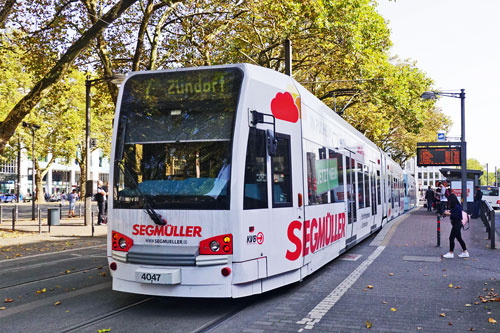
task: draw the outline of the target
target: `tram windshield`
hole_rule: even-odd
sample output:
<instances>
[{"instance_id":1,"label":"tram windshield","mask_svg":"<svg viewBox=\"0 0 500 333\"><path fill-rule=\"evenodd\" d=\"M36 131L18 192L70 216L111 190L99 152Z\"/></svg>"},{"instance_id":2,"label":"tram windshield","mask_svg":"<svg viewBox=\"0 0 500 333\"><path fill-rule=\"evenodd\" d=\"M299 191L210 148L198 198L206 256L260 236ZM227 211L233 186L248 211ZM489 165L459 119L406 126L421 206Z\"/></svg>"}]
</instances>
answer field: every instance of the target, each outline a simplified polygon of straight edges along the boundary
<instances>
[{"instance_id":1,"label":"tram windshield","mask_svg":"<svg viewBox=\"0 0 500 333\"><path fill-rule=\"evenodd\" d=\"M115 208L143 209L146 203L158 209L229 209L229 200L231 153L234 121L243 74L239 69L226 69L194 70L135 75L125 82L120 113L115 151L113 200Z\"/></svg>"}]
</instances>

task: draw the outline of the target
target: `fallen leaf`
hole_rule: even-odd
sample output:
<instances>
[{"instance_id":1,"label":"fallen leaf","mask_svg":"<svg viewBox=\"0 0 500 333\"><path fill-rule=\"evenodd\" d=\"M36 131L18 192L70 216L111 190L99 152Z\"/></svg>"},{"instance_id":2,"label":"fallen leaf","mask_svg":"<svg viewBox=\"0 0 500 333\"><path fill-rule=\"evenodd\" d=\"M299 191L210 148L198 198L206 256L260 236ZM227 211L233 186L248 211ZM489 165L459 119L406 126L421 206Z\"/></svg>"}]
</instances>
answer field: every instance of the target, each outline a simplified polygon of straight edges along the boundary
<instances>
[{"instance_id":1,"label":"fallen leaf","mask_svg":"<svg viewBox=\"0 0 500 333\"><path fill-rule=\"evenodd\" d=\"M497 322L495 319L491 318L488 319L489 323L494 324L498 323Z\"/></svg>"},{"instance_id":2,"label":"fallen leaf","mask_svg":"<svg viewBox=\"0 0 500 333\"><path fill-rule=\"evenodd\" d=\"M473 327L469 328L469 331L475 331L475 328L471 328Z\"/></svg>"},{"instance_id":3,"label":"fallen leaf","mask_svg":"<svg viewBox=\"0 0 500 333\"><path fill-rule=\"evenodd\" d=\"M446 314L444 313L440 313L440 315L438 316L442 317L446 317Z\"/></svg>"},{"instance_id":4,"label":"fallen leaf","mask_svg":"<svg viewBox=\"0 0 500 333\"><path fill-rule=\"evenodd\" d=\"M453 284L449 284L448 286L449 288L453 288Z\"/></svg>"},{"instance_id":5,"label":"fallen leaf","mask_svg":"<svg viewBox=\"0 0 500 333\"><path fill-rule=\"evenodd\" d=\"M456 286L453 288L457 289L461 289L461 287L460 286Z\"/></svg>"},{"instance_id":6,"label":"fallen leaf","mask_svg":"<svg viewBox=\"0 0 500 333\"><path fill-rule=\"evenodd\" d=\"M417 326L417 330L422 330L423 328L419 326Z\"/></svg>"},{"instance_id":7,"label":"fallen leaf","mask_svg":"<svg viewBox=\"0 0 500 333\"><path fill-rule=\"evenodd\" d=\"M396 308L392 307L390 310L394 312L398 311L397 310Z\"/></svg>"},{"instance_id":8,"label":"fallen leaf","mask_svg":"<svg viewBox=\"0 0 500 333\"><path fill-rule=\"evenodd\" d=\"M448 325L450 326L454 325L450 322L448 322Z\"/></svg>"},{"instance_id":9,"label":"fallen leaf","mask_svg":"<svg viewBox=\"0 0 500 333\"><path fill-rule=\"evenodd\" d=\"M72 272L70 270L66 270L65 273L68 274Z\"/></svg>"},{"instance_id":10,"label":"fallen leaf","mask_svg":"<svg viewBox=\"0 0 500 333\"><path fill-rule=\"evenodd\" d=\"M0 310L5 310L7 308L3 306L4 307L0 307Z\"/></svg>"},{"instance_id":11,"label":"fallen leaf","mask_svg":"<svg viewBox=\"0 0 500 333\"><path fill-rule=\"evenodd\" d=\"M473 305L469 304L465 304L466 307L471 307Z\"/></svg>"},{"instance_id":12,"label":"fallen leaf","mask_svg":"<svg viewBox=\"0 0 500 333\"><path fill-rule=\"evenodd\" d=\"M387 304L389 302L385 301L382 301L383 304Z\"/></svg>"},{"instance_id":13,"label":"fallen leaf","mask_svg":"<svg viewBox=\"0 0 500 333\"><path fill-rule=\"evenodd\" d=\"M13 299L9 298L5 298L4 301L5 303L9 303L15 301Z\"/></svg>"},{"instance_id":14,"label":"fallen leaf","mask_svg":"<svg viewBox=\"0 0 500 333\"><path fill-rule=\"evenodd\" d=\"M372 285L368 285L367 288L369 289L373 289L373 286Z\"/></svg>"},{"instance_id":15,"label":"fallen leaf","mask_svg":"<svg viewBox=\"0 0 500 333\"><path fill-rule=\"evenodd\" d=\"M372 327L372 323L368 321L366 321L365 325L366 323L366 328L371 328Z\"/></svg>"},{"instance_id":16,"label":"fallen leaf","mask_svg":"<svg viewBox=\"0 0 500 333\"><path fill-rule=\"evenodd\" d=\"M100 329L99 328L98 333L103 333L112 331L111 330L111 328L107 329Z\"/></svg>"},{"instance_id":17,"label":"fallen leaf","mask_svg":"<svg viewBox=\"0 0 500 333\"><path fill-rule=\"evenodd\" d=\"M57 301L53 304L56 306L61 304L61 302L59 301Z\"/></svg>"},{"instance_id":18,"label":"fallen leaf","mask_svg":"<svg viewBox=\"0 0 500 333\"><path fill-rule=\"evenodd\" d=\"M42 291L42 293L45 293L47 291L46 288L43 288Z\"/></svg>"},{"instance_id":19,"label":"fallen leaf","mask_svg":"<svg viewBox=\"0 0 500 333\"><path fill-rule=\"evenodd\" d=\"M102 277L106 277L107 276L106 272L100 272L100 276Z\"/></svg>"},{"instance_id":20,"label":"fallen leaf","mask_svg":"<svg viewBox=\"0 0 500 333\"><path fill-rule=\"evenodd\" d=\"M389 276L394 276L394 273L389 273Z\"/></svg>"}]
</instances>

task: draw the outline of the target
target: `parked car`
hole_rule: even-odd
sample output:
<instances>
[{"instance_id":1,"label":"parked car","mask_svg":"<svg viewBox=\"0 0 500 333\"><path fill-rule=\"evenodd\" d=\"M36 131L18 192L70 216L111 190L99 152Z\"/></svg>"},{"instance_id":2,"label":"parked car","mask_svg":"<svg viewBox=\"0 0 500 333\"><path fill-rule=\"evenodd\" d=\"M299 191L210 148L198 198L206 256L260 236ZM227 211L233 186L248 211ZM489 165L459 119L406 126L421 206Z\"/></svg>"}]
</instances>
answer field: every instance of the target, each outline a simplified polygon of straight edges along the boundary
<instances>
[{"instance_id":1,"label":"parked car","mask_svg":"<svg viewBox=\"0 0 500 333\"><path fill-rule=\"evenodd\" d=\"M2 194L0 197L0 201L3 202L7 203L11 202L15 202L17 198L18 197L14 194L10 194L9 193L5 194Z\"/></svg>"}]
</instances>

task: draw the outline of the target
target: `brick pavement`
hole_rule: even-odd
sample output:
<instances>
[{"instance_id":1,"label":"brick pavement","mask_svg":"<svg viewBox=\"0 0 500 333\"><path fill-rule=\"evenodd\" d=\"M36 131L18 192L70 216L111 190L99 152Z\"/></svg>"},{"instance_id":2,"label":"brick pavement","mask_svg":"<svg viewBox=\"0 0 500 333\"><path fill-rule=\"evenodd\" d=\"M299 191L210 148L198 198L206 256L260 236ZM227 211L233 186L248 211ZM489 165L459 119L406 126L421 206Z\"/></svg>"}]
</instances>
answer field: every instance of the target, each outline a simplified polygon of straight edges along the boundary
<instances>
[{"instance_id":1,"label":"brick pavement","mask_svg":"<svg viewBox=\"0 0 500 333\"><path fill-rule=\"evenodd\" d=\"M498 299L500 287L500 243L495 250L489 248L489 241L482 222L477 219L471 221L471 228L462 234L470 253L470 258L441 259L441 255L447 252L450 227L449 217L441 221L441 247L436 247L436 215L420 208L390 223L378 237L382 242L372 242L373 237L352 249L348 252L363 255L358 261L345 261L337 259L300 283L255 297L255 302L244 311L237 314L225 322L215 327L212 331L245 332L309 332L351 332L355 331L402 332L418 331L427 332L500 332L500 302L492 302L488 299ZM368 258L381 245L385 245L384 249L336 303L323 314L320 321L307 329L302 320L323 300ZM457 242L455 249L457 255L461 249ZM490 323L490 318L498 323Z\"/></svg>"}]
</instances>

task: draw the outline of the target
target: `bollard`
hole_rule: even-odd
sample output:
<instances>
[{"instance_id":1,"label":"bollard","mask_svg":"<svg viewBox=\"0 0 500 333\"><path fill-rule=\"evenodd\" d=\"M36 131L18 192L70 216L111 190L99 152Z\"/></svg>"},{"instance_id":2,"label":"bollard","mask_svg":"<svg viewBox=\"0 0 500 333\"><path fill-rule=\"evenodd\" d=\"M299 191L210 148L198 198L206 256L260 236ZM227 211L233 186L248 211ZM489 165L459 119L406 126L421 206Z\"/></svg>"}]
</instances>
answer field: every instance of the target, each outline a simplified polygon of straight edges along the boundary
<instances>
[{"instance_id":1,"label":"bollard","mask_svg":"<svg viewBox=\"0 0 500 333\"><path fill-rule=\"evenodd\" d=\"M441 218L440 214L437 214L437 247L440 247L440 218Z\"/></svg>"},{"instance_id":2,"label":"bollard","mask_svg":"<svg viewBox=\"0 0 500 333\"><path fill-rule=\"evenodd\" d=\"M3 217L3 206L0 205L0 225L2 223Z\"/></svg>"},{"instance_id":3,"label":"bollard","mask_svg":"<svg viewBox=\"0 0 500 333\"><path fill-rule=\"evenodd\" d=\"M78 215L80 219L81 217L81 203L79 203L79 212Z\"/></svg>"},{"instance_id":4,"label":"bollard","mask_svg":"<svg viewBox=\"0 0 500 333\"><path fill-rule=\"evenodd\" d=\"M62 204L59 204L59 206L60 216L59 217L61 221L62 218Z\"/></svg>"},{"instance_id":5,"label":"bollard","mask_svg":"<svg viewBox=\"0 0 500 333\"><path fill-rule=\"evenodd\" d=\"M38 206L37 211L38 218L39 234L41 234L42 233L41 228L42 224L41 222L40 209Z\"/></svg>"},{"instance_id":6,"label":"bollard","mask_svg":"<svg viewBox=\"0 0 500 333\"><path fill-rule=\"evenodd\" d=\"M93 238L94 234L94 212L91 212L91 235Z\"/></svg>"},{"instance_id":7,"label":"bollard","mask_svg":"<svg viewBox=\"0 0 500 333\"><path fill-rule=\"evenodd\" d=\"M15 224L16 218L15 214L16 212L15 207L13 207L12 210L12 231L15 231Z\"/></svg>"},{"instance_id":8,"label":"bollard","mask_svg":"<svg viewBox=\"0 0 500 333\"><path fill-rule=\"evenodd\" d=\"M490 247L491 249L495 249L495 237L496 233L495 218L495 212L493 209L490 213L490 238L490 243L491 241Z\"/></svg>"}]
</instances>

